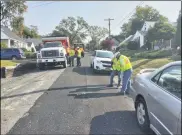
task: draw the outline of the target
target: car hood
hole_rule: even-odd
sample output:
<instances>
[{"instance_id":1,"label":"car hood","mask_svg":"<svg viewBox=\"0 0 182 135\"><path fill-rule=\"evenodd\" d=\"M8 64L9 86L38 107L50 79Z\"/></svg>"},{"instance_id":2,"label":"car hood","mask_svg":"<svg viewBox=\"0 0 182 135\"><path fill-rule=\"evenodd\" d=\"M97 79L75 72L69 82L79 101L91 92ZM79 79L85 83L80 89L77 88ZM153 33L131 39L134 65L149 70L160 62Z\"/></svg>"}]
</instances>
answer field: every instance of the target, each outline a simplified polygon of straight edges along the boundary
<instances>
[{"instance_id":1,"label":"car hood","mask_svg":"<svg viewBox=\"0 0 182 135\"><path fill-rule=\"evenodd\" d=\"M155 71L157 69L155 68L148 68L140 70L139 75L143 76L144 77L149 77L151 73Z\"/></svg>"},{"instance_id":2,"label":"car hood","mask_svg":"<svg viewBox=\"0 0 182 135\"><path fill-rule=\"evenodd\" d=\"M42 48L41 51L56 50L62 50L64 48L62 47L51 47L49 48Z\"/></svg>"},{"instance_id":3,"label":"car hood","mask_svg":"<svg viewBox=\"0 0 182 135\"><path fill-rule=\"evenodd\" d=\"M105 58L95 57L96 60L103 61L109 61L109 62L113 59L109 58Z\"/></svg>"}]
</instances>

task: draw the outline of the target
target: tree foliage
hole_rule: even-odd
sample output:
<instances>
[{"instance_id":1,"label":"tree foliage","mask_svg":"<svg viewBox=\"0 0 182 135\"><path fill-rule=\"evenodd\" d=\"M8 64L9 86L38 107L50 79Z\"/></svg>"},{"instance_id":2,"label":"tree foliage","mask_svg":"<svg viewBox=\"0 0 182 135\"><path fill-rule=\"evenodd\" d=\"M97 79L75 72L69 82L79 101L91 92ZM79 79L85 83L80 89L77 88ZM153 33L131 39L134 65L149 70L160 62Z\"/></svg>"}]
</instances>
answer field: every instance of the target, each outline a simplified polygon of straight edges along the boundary
<instances>
[{"instance_id":1,"label":"tree foliage","mask_svg":"<svg viewBox=\"0 0 182 135\"><path fill-rule=\"evenodd\" d=\"M99 47L99 41L103 38L105 37L108 32L108 29L104 28L105 27L93 26L89 26L88 29L88 35L91 39L90 44L92 46L91 49L97 48L98 45Z\"/></svg>"},{"instance_id":2,"label":"tree foliage","mask_svg":"<svg viewBox=\"0 0 182 135\"><path fill-rule=\"evenodd\" d=\"M1 24L7 25L9 21L11 24L11 22L15 17L23 15L23 13L27 10L27 6L25 5L25 1L21 0L13 0L9 1L1 1Z\"/></svg>"},{"instance_id":3,"label":"tree foliage","mask_svg":"<svg viewBox=\"0 0 182 135\"><path fill-rule=\"evenodd\" d=\"M33 28L31 27L30 28L26 26L25 25L23 30L23 36L24 38L40 38L40 35L38 34L38 29L35 25L35 28L34 27ZM36 28L36 29L35 29Z\"/></svg>"},{"instance_id":4,"label":"tree foliage","mask_svg":"<svg viewBox=\"0 0 182 135\"><path fill-rule=\"evenodd\" d=\"M121 28L122 32L122 34L126 36L127 38L130 35L132 35L136 33L136 31L141 29L145 21L154 21L167 22L168 20L167 18L162 15L155 9L150 6L148 6L146 5L145 7L139 6L136 8L136 12L135 13L128 22L123 24Z\"/></svg>"},{"instance_id":5,"label":"tree foliage","mask_svg":"<svg viewBox=\"0 0 182 135\"><path fill-rule=\"evenodd\" d=\"M175 42L176 46L174 47L181 46L181 19L182 19L181 15L181 11L180 9L179 15L177 21L177 30L175 36Z\"/></svg>"},{"instance_id":6,"label":"tree foliage","mask_svg":"<svg viewBox=\"0 0 182 135\"><path fill-rule=\"evenodd\" d=\"M15 17L12 19L11 26L13 30L13 32L15 32L18 36L22 37L23 36L24 24L24 17L20 16L16 17Z\"/></svg>"},{"instance_id":7,"label":"tree foliage","mask_svg":"<svg viewBox=\"0 0 182 135\"><path fill-rule=\"evenodd\" d=\"M75 17L69 17L65 19L62 19L60 23L51 34L51 36L60 36L65 35L69 37L70 39L70 43L72 46L73 42L77 42L79 40L84 40L86 37L88 33L88 23L81 17L73 18Z\"/></svg>"},{"instance_id":8,"label":"tree foliage","mask_svg":"<svg viewBox=\"0 0 182 135\"><path fill-rule=\"evenodd\" d=\"M105 39L107 40L103 40L101 43L102 50L103 49L111 50L113 45L114 45L114 42L110 39Z\"/></svg>"},{"instance_id":9,"label":"tree foliage","mask_svg":"<svg viewBox=\"0 0 182 135\"><path fill-rule=\"evenodd\" d=\"M175 28L170 24L166 22L159 22L155 24L153 28L150 28L147 34L147 40L148 38L149 42L154 42L152 41L164 39L165 40L169 40L173 38L175 33Z\"/></svg>"}]
</instances>

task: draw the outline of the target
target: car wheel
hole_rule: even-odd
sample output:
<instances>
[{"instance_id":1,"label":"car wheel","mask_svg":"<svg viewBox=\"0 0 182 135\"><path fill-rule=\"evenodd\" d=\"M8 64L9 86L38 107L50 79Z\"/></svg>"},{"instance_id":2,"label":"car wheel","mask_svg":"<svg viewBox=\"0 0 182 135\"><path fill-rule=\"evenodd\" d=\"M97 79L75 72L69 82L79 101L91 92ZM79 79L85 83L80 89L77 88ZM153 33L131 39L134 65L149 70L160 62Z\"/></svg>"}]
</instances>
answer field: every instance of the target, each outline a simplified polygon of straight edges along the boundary
<instances>
[{"instance_id":1,"label":"car wheel","mask_svg":"<svg viewBox=\"0 0 182 135\"><path fill-rule=\"evenodd\" d=\"M144 99L143 98L139 98L137 101L136 108L136 114L137 122L140 128L143 132L147 132L150 131L150 124L147 108L146 103Z\"/></svg>"},{"instance_id":2,"label":"car wheel","mask_svg":"<svg viewBox=\"0 0 182 135\"><path fill-rule=\"evenodd\" d=\"M97 71L94 67L94 62L93 65L93 72L96 73L97 73Z\"/></svg>"},{"instance_id":3,"label":"car wheel","mask_svg":"<svg viewBox=\"0 0 182 135\"><path fill-rule=\"evenodd\" d=\"M16 56L12 56L11 60L12 59L13 60L17 60L17 57Z\"/></svg>"}]
</instances>

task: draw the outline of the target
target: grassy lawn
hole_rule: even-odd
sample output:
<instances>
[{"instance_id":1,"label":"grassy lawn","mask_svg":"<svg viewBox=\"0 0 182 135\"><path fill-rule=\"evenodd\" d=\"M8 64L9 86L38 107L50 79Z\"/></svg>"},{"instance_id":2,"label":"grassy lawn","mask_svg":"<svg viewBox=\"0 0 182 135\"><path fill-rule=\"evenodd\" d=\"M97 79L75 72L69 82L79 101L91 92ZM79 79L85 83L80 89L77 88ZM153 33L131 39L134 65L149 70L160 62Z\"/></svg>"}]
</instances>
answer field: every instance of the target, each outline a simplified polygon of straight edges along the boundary
<instances>
[{"instance_id":1,"label":"grassy lawn","mask_svg":"<svg viewBox=\"0 0 182 135\"><path fill-rule=\"evenodd\" d=\"M16 66L17 63L13 62L10 60L1 60L1 67L14 66Z\"/></svg>"},{"instance_id":2,"label":"grassy lawn","mask_svg":"<svg viewBox=\"0 0 182 135\"><path fill-rule=\"evenodd\" d=\"M169 58L154 59L133 59L135 58L131 59L132 64L133 68L133 74L132 78L133 77L141 70L145 68L158 68L168 63L174 61Z\"/></svg>"}]
</instances>

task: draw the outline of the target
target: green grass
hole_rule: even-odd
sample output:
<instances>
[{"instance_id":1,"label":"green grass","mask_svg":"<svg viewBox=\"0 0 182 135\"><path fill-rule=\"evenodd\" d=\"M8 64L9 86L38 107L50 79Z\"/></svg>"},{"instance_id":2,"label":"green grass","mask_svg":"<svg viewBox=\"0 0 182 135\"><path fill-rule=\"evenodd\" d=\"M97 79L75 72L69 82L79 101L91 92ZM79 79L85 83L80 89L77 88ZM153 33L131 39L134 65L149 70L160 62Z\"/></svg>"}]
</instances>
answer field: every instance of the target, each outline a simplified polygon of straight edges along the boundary
<instances>
[{"instance_id":1,"label":"green grass","mask_svg":"<svg viewBox=\"0 0 182 135\"><path fill-rule=\"evenodd\" d=\"M16 66L17 63L13 62L10 60L1 60L1 67L14 66Z\"/></svg>"},{"instance_id":2,"label":"green grass","mask_svg":"<svg viewBox=\"0 0 182 135\"><path fill-rule=\"evenodd\" d=\"M131 59L131 61L133 68L133 73L132 78L138 73L139 73L140 70L147 68L158 68L168 63L173 61L172 59L168 58L161 58L159 59Z\"/></svg>"}]
</instances>

